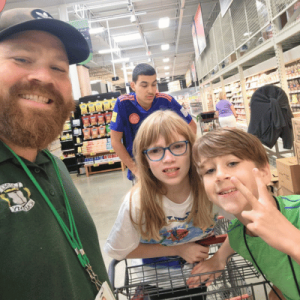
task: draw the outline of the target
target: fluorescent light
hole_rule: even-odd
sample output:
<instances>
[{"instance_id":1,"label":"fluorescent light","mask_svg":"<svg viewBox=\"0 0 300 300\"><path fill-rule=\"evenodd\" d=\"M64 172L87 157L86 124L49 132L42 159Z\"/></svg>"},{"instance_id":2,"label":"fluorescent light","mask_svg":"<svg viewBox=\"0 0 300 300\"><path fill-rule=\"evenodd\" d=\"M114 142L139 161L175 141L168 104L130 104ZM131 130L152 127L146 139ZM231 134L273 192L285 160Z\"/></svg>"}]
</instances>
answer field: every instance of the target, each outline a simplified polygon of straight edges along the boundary
<instances>
[{"instance_id":1,"label":"fluorescent light","mask_svg":"<svg viewBox=\"0 0 300 300\"><path fill-rule=\"evenodd\" d=\"M93 83L101 82L101 80L94 80L89 82L91 83L89 84L95 84Z\"/></svg>"},{"instance_id":2,"label":"fluorescent light","mask_svg":"<svg viewBox=\"0 0 300 300\"><path fill-rule=\"evenodd\" d=\"M169 66L165 66L164 69L167 70L169 69Z\"/></svg>"},{"instance_id":3,"label":"fluorescent light","mask_svg":"<svg viewBox=\"0 0 300 300\"><path fill-rule=\"evenodd\" d=\"M112 52L116 52L120 50L117 48L111 48L113 49L109 49L99 50L98 53L101 54L107 54Z\"/></svg>"},{"instance_id":4,"label":"fluorescent light","mask_svg":"<svg viewBox=\"0 0 300 300\"><path fill-rule=\"evenodd\" d=\"M169 75L170 73L169 72L165 72L165 75Z\"/></svg>"},{"instance_id":5,"label":"fluorescent light","mask_svg":"<svg viewBox=\"0 0 300 300\"><path fill-rule=\"evenodd\" d=\"M117 63L128 62L130 58L122 58L120 59L112 60L113 63Z\"/></svg>"},{"instance_id":6,"label":"fluorescent light","mask_svg":"<svg viewBox=\"0 0 300 300\"><path fill-rule=\"evenodd\" d=\"M169 49L169 44L163 44L162 46L161 44L161 49L164 51Z\"/></svg>"},{"instance_id":7,"label":"fluorescent light","mask_svg":"<svg viewBox=\"0 0 300 300\"><path fill-rule=\"evenodd\" d=\"M95 34L103 32L105 29L104 27L100 27L96 28L90 28L89 31L90 34Z\"/></svg>"},{"instance_id":8,"label":"fluorescent light","mask_svg":"<svg viewBox=\"0 0 300 300\"><path fill-rule=\"evenodd\" d=\"M130 18L130 21L133 22L131 23L136 22L136 16L134 15L133 14Z\"/></svg>"},{"instance_id":9,"label":"fluorescent light","mask_svg":"<svg viewBox=\"0 0 300 300\"><path fill-rule=\"evenodd\" d=\"M169 27L170 22L170 18L168 17L163 17L165 18L160 18L159 21L159 28L165 28Z\"/></svg>"},{"instance_id":10,"label":"fluorescent light","mask_svg":"<svg viewBox=\"0 0 300 300\"><path fill-rule=\"evenodd\" d=\"M90 23L104 21L108 20L112 20L124 18L131 18L132 14L132 13L128 14L125 14L117 15L106 17L101 18L97 18L87 21ZM138 12L134 14L137 16L144 15L148 12Z\"/></svg>"},{"instance_id":11,"label":"fluorescent light","mask_svg":"<svg viewBox=\"0 0 300 300\"><path fill-rule=\"evenodd\" d=\"M163 62L169 62L169 58L165 58L164 57Z\"/></svg>"},{"instance_id":12,"label":"fluorescent light","mask_svg":"<svg viewBox=\"0 0 300 300\"><path fill-rule=\"evenodd\" d=\"M169 77L165 77L165 79L169 79L171 77L167 76Z\"/></svg>"},{"instance_id":13,"label":"fluorescent light","mask_svg":"<svg viewBox=\"0 0 300 300\"><path fill-rule=\"evenodd\" d=\"M129 41L140 39L141 39L141 37L139 33L133 33L135 34L131 34L119 36L113 37L113 38L116 43L120 42Z\"/></svg>"},{"instance_id":14,"label":"fluorescent light","mask_svg":"<svg viewBox=\"0 0 300 300\"><path fill-rule=\"evenodd\" d=\"M133 73L131 72L127 72L128 75L129 73L129 75Z\"/></svg>"}]
</instances>

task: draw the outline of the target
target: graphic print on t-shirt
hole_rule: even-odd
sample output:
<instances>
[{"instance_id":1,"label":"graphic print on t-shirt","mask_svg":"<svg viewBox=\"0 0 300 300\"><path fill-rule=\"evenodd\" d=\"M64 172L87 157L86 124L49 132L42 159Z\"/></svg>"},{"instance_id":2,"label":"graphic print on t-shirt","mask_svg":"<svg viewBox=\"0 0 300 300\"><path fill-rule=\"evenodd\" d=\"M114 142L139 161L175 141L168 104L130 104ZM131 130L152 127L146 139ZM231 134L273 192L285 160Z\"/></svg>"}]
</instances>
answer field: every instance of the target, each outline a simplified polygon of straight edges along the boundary
<instances>
[{"instance_id":1,"label":"graphic print on t-shirt","mask_svg":"<svg viewBox=\"0 0 300 300\"><path fill-rule=\"evenodd\" d=\"M0 185L0 202L3 201L7 202L8 204L9 209L14 213L24 211L28 211L32 209L36 202L31 199L30 200L31 193L29 189L22 186L24 185L20 182L16 183L7 183Z\"/></svg>"}]
</instances>

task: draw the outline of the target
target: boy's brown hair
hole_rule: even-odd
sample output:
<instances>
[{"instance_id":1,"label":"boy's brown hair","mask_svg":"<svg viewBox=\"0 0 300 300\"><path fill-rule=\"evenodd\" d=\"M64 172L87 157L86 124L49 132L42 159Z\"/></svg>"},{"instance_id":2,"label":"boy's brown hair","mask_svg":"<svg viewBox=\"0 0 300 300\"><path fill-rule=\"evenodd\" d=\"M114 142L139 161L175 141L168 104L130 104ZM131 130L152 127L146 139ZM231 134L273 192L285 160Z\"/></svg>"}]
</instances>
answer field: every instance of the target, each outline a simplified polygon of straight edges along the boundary
<instances>
[{"instance_id":1,"label":"boy's brown hair","mask_svg":"<svg viewBox=\"0 0 300 300\"><path fill-rule=\"evenodd\" d=\"M200 159L201 156L208 158L218 157L216 156L234 155L240 159L254 162L257 168L261 168L265 166L269 163L266 151L259 139L255 136L238 129L234 128L220 128L210 132L198 139L195 143L193 147L193 159L196 166L199 167Z\"/></svg>"}]
</instances>

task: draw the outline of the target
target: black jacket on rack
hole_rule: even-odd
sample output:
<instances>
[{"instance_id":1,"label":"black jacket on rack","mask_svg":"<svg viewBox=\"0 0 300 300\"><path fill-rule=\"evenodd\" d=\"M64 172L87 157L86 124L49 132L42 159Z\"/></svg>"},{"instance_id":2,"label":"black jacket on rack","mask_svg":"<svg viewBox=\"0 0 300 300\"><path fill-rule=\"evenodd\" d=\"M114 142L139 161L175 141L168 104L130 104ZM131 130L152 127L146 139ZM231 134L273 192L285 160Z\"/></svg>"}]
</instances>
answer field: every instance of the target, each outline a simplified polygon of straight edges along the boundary
<instances>
[{"instance_id":1,"label":"black jacket on rack","mask_svg":"<svg viewBox=\"0 0 300 300\"><path fill-rule=\"evenodd\" d=\"M293 145L293 135L291 118L293 117L289 104L288 98L284 90L279 87L271 85L266 85L259 88L252 96L250 104L251 112L250 124L249 125L248 132L258 137L263 144L270 148L272 148L276 143L278 138L281 137L283 141L283 147L286 149L291 149Z\"/></svg>"}]
</instances>

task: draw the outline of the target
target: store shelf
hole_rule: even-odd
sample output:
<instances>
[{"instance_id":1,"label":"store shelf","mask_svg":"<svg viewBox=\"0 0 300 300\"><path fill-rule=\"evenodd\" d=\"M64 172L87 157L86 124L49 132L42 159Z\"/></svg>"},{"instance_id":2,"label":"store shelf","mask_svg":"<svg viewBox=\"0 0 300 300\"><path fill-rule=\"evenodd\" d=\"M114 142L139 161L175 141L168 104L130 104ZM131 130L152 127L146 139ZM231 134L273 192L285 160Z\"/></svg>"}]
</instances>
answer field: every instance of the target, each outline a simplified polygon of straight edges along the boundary
<instances>
[{"instance_id":1,"label":"store shelf","mask_svg":"<svg viewBox=\"0 0 300 300\"><path fill-rule=\"evenodd\" d=\"M62 160L71 159L77 158L75 157L77 156L73 156L71 157L63 157Z\"/></svg>"},{"instance_id":2,"label":"store shelf","mask_svg":"<svg viewBox=\"0 0 300 300\"><path fill-rule=\"evenodd\" d=\"M69 140L61 140L61 143L69 142L73 142L73 140L71 139Z\"/></svg>"},{"instance_id":3,"label":"store shelf","mask_svg":"<svg viewBox=\"0 0 300 300\"><path fill-rule=\"evenodd\" d=\"M111 150L107 150L99 152L98 152L82 153L83 156L89 156L89 157L93 156L97 156L102 155L115 153L115 152L112 148Z\"/></svg>"},{"instance_id":4,"label":"store shelf","mask_svg":"<svg viewBox=\"0 0 300 300\"><path fill-rule=\"evenodd\" d=\"M97 140L107 138L111 138L109 137L111 136L106 134L105 136L97 138L91 139L83 139L83 142Z\"/></svg>"},{"instance_id":5,"label":"store shelf","mask_svg":"<svg viewBox=\"0 0 300 300\"><path fill-rule=\"evenodd\" d=\"M113 110L106 110L104 111L94 112L80 115L83 116L88 116L96 114L102 114L110 112L113 112Z\"/></svg>"},{"instance_id":6,"label":"store shelf","mask_svg":"<svg viewBox=\"0 0 300 300\"><path fill-rule=\"evenodd\" d=\"M288 81L300 78L300 75L297 76L288 78L287 79Z\"/></svg>"},{"instance_id":7,"label":"store shelf","mask_svg":"<svg viewBox=\"0 0 300 300\"><path fill-rule=\"evenodd\" d=\"M114 160L110 161L98 163L90 164L84 164L85 166L90 167L97 167L101 165L112 164L116 163L120 163L122 161L120 160Z\"/></svg>"},{"instance_id":8,"label":"store shelf","mask_svg":"<svg viewBox=\"0 0 300 300\"><path fill-rule=\"evenodd\" d=\"M62 149L62 152L75 151L75 148L71 149Z\"/></svg>"},{"instance_id":9,"label":"store shelf","mask_svg":"<svg viewBox=\"0 0 300 300\"><path fill-rule=\"evenodd\" d=\"M300 90L295 90L297 91L290 91L289 94L295 94L300 93Z\"/></svg>"}]
</instances>

